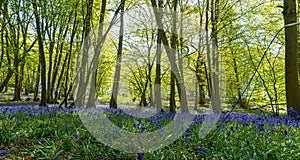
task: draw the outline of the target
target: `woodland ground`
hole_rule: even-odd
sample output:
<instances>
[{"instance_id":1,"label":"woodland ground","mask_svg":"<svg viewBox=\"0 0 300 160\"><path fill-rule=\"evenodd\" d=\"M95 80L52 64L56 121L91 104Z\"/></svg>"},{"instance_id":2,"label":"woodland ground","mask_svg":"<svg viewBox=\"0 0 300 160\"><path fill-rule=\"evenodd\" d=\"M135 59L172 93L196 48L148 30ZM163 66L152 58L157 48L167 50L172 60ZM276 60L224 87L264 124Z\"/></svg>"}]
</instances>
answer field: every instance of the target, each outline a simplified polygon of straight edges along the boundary
<instances>
[{"instance_id":1,"label":"woodland ground","mask_svg":"<svg viewBox=\"0 0 300 160\"><path fill-rule=\"evenodd\" d=\"M194 120L192 124L188 130L179 138L173 143L165 147L150 153L144 153L144 159L296 159L300 157L300 140L299 121L287 116L274 117L266 115L251 114L245 113L235 113L227 114L223 113L218 122L218 127L205 137L200 137L199 132L204 116L199 114ZM98 141L93 137L82 123L76 111L71 109L65 109L54 107L37 107L36 103L20 102L9 106L2 104L0 108L0 159L103 159L136 159L137 154L129 154L112 149ZM150 132L163 127L172 120L173 114L165 112L149 118L138 118L130 116L119 110L108 110L106 112L112 122L126 130L133 132Z\"/></svg>"}]
</instances>

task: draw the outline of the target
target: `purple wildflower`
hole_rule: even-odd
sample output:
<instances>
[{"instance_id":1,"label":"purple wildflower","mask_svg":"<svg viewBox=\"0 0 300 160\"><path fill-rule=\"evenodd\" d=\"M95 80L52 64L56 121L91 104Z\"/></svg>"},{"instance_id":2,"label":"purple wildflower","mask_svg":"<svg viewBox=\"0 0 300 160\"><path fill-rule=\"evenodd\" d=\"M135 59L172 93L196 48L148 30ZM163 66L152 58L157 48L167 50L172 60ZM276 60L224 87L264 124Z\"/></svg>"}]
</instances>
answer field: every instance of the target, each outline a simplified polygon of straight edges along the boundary
<instances>
[{"instance_id":1,"label":"purple wildflower","mask_svg":"<svg viewBox=\"0 0 300 160\"><path fill-rule=\"evenodd\" d=\"M6 150L0 150L0 155L4 155L8 153L7 152Z\"/></svg>"},{"instance_id":2,"label":"purple wildflower","mask_svg":"<svg viewBox=\"0 0 300 160\"><path fill-rule=\"evenodd\" d=\"M144 125L140 128L142 129L142 134L146 129L146 127Z\"/></svg>"},{"instance_id":3,"label":"purple wildflower","mask_svg":"<svg viewBox=\"0 0 300 160\"><path fill-rule=\"evenodd\" d=\"M72 135L77 139L78 138L78 134L77 133L75 134Z\"/></svg>"}]
</instances>

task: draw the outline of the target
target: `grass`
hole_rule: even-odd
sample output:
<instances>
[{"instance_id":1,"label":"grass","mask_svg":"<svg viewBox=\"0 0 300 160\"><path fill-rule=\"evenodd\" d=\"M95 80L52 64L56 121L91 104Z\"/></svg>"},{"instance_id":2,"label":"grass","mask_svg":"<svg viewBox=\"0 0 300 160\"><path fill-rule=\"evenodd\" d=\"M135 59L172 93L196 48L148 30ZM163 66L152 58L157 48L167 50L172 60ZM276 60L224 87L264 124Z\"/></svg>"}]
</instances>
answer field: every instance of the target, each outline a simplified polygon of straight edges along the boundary
<instances>
[{"instance_id":1,"label":"grass","mask_svg":"<svg viewBox=\"0 0 300 160\"><path fill-rule=\"evenodd\" d=\"M233 113L228 116L222 113L218 123L219 127L203 138L198 135L204 118L203 114L195 117L189 129L180 137L174 142L167 146L152 152L148 152L144 154L144 159L297 159L300 155L300 139L299 122L287 116L275 117L243 113ZM2 106L0 109L0 159L106 159L136 159L137 153L125 153L111 148L96 140L82 123L77 110L54 108L45 108L29 106ZM139 118L128 115L118 110L106 110L105 113L113 123L125 130L137 133L145 133L154 131L167 125L172 119L174 115L170 113L163 113L147 118Z\"/></svg>"}]
</instances>

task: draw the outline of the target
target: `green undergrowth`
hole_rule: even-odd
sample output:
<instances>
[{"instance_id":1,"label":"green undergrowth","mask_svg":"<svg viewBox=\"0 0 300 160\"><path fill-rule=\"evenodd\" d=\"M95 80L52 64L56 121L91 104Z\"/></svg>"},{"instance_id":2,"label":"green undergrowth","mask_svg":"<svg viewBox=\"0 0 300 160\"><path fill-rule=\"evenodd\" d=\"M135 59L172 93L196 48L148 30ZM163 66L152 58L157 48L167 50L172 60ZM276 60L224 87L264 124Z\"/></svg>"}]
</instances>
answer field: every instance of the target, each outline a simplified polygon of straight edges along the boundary
<instances>
[{"instance_id":1,"label":"green undergrowth","mask_svg":"<svg viewBox=\"0 0 300 160\"><path fill-rule=\"evenodd\" d=\"M137 153L125 153L111 148L96 140L84 126L81 121L77 112L64 111L60 110L54 111L40 111L37 109L34 111L30 110L16 113L0 112L0 150L8 152L5 154L0 155L0 159L101 159L136 159ZM245 125L241 120L235 121L234 118L229 122L225 123L221 128L214 130L208 135L201 137L199 131L201 128L201 124L196 122L180 137L174 142L167 146L152 152L145 153L144 158L147 159L297 159L300 155L300 132L298 126L290 126L283 123L276 123L277 125L271 126L264 121L254 121ZM133 132L150 132L163 127L172 120L172 117L164 118L163 114L149 119L142 119L126 115L123 113L116 113L108 112L107 115L112 122L124 129Z\"/></svg>"}]
</instances>

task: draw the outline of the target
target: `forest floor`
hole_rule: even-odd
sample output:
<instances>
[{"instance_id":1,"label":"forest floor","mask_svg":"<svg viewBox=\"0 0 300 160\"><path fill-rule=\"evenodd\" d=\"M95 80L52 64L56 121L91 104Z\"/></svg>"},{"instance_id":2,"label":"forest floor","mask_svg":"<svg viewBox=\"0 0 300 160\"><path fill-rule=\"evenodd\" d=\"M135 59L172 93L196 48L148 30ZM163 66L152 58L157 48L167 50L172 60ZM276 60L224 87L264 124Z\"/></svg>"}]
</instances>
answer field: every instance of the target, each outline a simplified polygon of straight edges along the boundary
<instances>
[{"instance_id":1,"label":"forest floor","mask_svg":"<svg viewBox=\"0 0 300 160\"><path fill-rule=\"evenodd\" d=\"M184 131L182 135L169 144L163 145L160 149L147 152L143 155L146 159L180 159L191 159L195 160L202 159L297 159L300 155L300 122L287 116L274 117L266 115L265 116L245 113L234 113L228 114L224 113L219 116L215 127L212 127L207 135L203 135L202 131L205 120L210 117L214 119L216 115L196 115L188 129ZM94 137L93 131L89 130L89 126L76 110L53 107L36 107L21 105L21 101L17 106L0 106L0 159L105 159L136 159L138 153L127 153L116 149L116 146L111 146ZM162 129L166 129L167 126L174 117L173 113L164 112L147 118L140 118L131 116L120 110L106 109L104 113L114 125L119 126L121 129L140 134L149 133ZM121 144L125 144L133 140L115 136L114 140L122 138ZM156 138L150 141L135 142L139 144L151 144ZM97 125L97 114L90 117ZM109 135L113 136L115 132L109 134L99 130L104 135ZM162 135L168 137L174 134L164 135L164 131Z\"/></svg>"}]
</instances>

